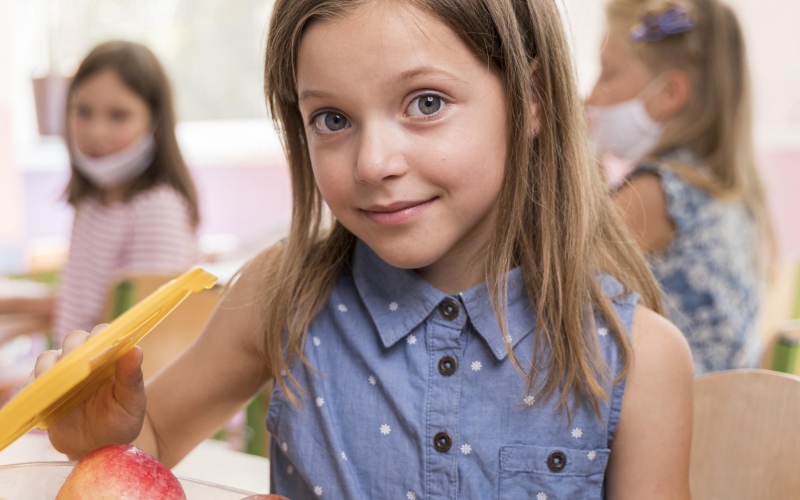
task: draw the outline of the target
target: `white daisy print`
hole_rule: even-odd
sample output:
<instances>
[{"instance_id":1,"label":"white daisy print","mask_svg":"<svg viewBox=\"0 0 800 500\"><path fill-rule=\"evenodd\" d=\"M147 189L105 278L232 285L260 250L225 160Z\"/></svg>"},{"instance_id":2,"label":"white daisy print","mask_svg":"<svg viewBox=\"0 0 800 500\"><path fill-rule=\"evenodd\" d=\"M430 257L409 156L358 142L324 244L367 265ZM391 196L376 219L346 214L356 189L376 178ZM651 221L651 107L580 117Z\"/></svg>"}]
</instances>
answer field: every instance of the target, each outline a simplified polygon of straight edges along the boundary
<instances>
[{"instance_id":1,"label":"white daisy print","mask_svg":"<svg viewBox=\"0 0 800 500\"><path fill-rule=\"evenodd\" d=\"M472 449L470 445L468 444L463 444L461 447L461 452L465 455L467 455L471 453Z\"/></svg>"},{"instance_id":2,"label":"white daisy print","mask_svg":"<svg viewBox=\"0 0 800 500\"><path fill-rule=\"evenodd\" d=\"M536 500L547 500L547 494L543 492L539 492L536 497Z\"/></svg>"},{"instance_id":3,"label":"white daisy print","mask_svg":"<svg viewBox=\"0 0 800 500\"><path fill-rule=\"evenodd\" d=\"M290 464L287 468L287 473L288 475L292 475L294 472L294 467L291 465Z\"/></svg>"},{"instance_id":4,"label":"white daisy print","mask_svg":"<svg viewBox=\"0 0 800 500\"><path fill-rule=\"evenodd\" d=\"M315 336L313 338L313 344L316 346L320 346L321 344L321 340L319 337Z\"/></svg>"},{"instance_id":5,"label":"white daisy print","mask_svg":"<svg viewBox=\"0 0 800 500\"><path fill-rule=\"evenodd\" d=\"M380 431L382 435L388 435L391 431L390 425L384 424L380 427Z\"/></svg>"},{"instance_id":6,"label":"white daisy print","mask_svg":"<svg viewBox=\"0 0 800 500\"><path fill-rule=\"evenodd\" d=\"M338 310L343 313L345 313L349 310L348 309L345 305L340 303L338 306Z\"/></svg>"},{"instance_id":7,"label":"white daisy print","mask_svg":"<svg viewBox=\"0 0 800 500\"><path fill-rule=\"evenodd\" d=\"M480 371L482 367L482 365L480 361L473 361L471 364L471 369L474 371Z\"/></svg>"},{"instance_id":8,"label":"white daisy print","mask_svg":"<svg viewBox=\"0 0 800 500\"><path fill-rule=\"evenodd\" d=\"M377 381L375 377L375 376L370 375L368 379L369 383L374 386L375 384L376 386Z\"/></svg>"},{"instance_id":9,"label":"white daisy print","mask_svg":"<svg viewBox=\"0 0 800 500\"><path fill-rule=\"evenodd\" d=\"M391 312L397 311L399 307L398 303L394 302L392 302L389 304L389 308Z\"/></svg>"},{"instance_id":10,"label":"white daisy print","mask_svg":"<svg viewBox=\"0 0 800 500\"><path fill-rule=\"evenodd\" d=\"M535 402L535 397L531 395L527 395L524 399L524 404L527 406L532 406Z\"/></svg>"},{"instance_id":11,"label":"white daisy print","mask_svg":"<svg viewBox=\"0 0 800 500\"><path fill-rule=\"evenodd\" d=\"M347 461L347 457L345 453L345 452L342 451L341 454L341 458L346 461Z\"/></svg>"},{"instance_id":12,"label":"white daisy print","mask_svg":"<svg viewBox=\"0 0 800 500\"><path fill-rule=\"evenodd\" d=\"M324 404L324 399L321 397L317 397L315 401L317 406L321 408Z\"/></svg>"},{"instance_id":13,"label":"white daisy print","mask_svg":"<svg viewBox=\"0 0 800 500\"><path fill-rule=\"evenodd\" d=\"M407 336L407 343L410 345L414 345L417 341L415 335L411 334Z\"/></svg>"},{"instance_id":14,"label":"white daisy print","mask_svg":"<svg viewBox=\"0 0 800 500\"><path fill-rule=\"evenodd\" d=\"M505 337L506 340L510 345L513 341L513 339L511 335L510 334L506 334Z\"/></svg>"},{"instance_id":15,"label":"white daisy print","mask_svg":"<svg viewBox=\"0 0 800 500\"><path fill-rule=\"evenodd\" d=\"M284 453L288 452L288 444L285 442L284 441L281 445L281 449Z\"/></svg>"},{"instance_id":16,"label":"white daisy print","mask_svg":"<svg viewBox=\"0 0 800 500\"><path fill-rule=\"evenodd\" d=\"M572 437L576 438L576 439L581 437L582 435L582 430L579 428L574 428L571 432Z\"/></svg>"},{"instance_id":17,"label":"white daisy print","mask_svg":"<svg viewBox=\"0 0 800 500\"><path fill-rule=\"evenodd\" d=\"M416 494L412 491L408 491L406 496L407 500L416 500Z\"/></svg>"},{"instance_id":18,"label":"white daisy print","mask_svg":"<svg viewBox=\"0 0 800 500\"><path fill-rule=\"evenodd\" d=\"M322 487L318 485L314 487L314 492L317 496L321 496L323 492Z\"/></svg>"},{"instance_id":19,"label":"white daisy print","mask_svg":"<svg viewBox=\"0 0 800 500\"><path fill-rule=\"evenodd\" d=\"M593 461L596 457L596 451L592 450L587 455L588 460Z\"/></svg>"},{"instance_id":20,"label":"white daisy print","mask_svg":"<svg viewBox=\"0 0 800 500\"><path fill-rule=\"evenodd\" d=\"M602 337L603 337L607 336L608 332L608 329L606 328L599 328L598 330L598 334Z\"/></svg>"}]
</instances>

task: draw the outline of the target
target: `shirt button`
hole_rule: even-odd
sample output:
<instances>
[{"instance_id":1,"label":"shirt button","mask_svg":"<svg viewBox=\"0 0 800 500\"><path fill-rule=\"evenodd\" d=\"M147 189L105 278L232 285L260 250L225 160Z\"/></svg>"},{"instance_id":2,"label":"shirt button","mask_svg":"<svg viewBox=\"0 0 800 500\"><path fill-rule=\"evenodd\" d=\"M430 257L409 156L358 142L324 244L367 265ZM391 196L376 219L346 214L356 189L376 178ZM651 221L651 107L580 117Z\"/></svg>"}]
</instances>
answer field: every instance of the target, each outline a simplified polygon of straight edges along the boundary
<instances>
[{"instance_id":1,"label":"shirt button","mask_svg":"<svg viewBox=\"0 0 800 500\"><path fill-rule=\"evenodd\" d=\"M562 471L565 467L567 462L566 455L561 451L554 451L548 456L547 461L547 465L549 469L553 472L558 472Z\"/></svg>"},{"instance_id":2,"label":"shirt button","mask_svg":"<svg viewBox=\"0 0 800 500\"><path fill-rule=\"evenodd\" d=\"M445 376L451 376L456 372L458 364L456 359L451 356L444 356L439 360L438 367L440 373Z\"/></svg>"},{"instance_id":3,"label":"shirt button","mask_svg":"<svg viewBox=\"0 0 800 500\"><path fill-rule=\"evenodd\" d=\"M447 298L441 302L439 307L440 313L445 319L449 320L453 320L458 316L459 312L459 306L457 302L453 299Z\"/></svg>"},{"instance_id":4,"label":"shirt button","mask_svg":"<svg viewBox=\"0 0 800 500\"><path fill-rule=\"evenodd\" d=\"M451 448L452 444L452 440L450 436L447 432L440 432L435 435L434 440L434 447L438 452L445 453Z\"/></svg>"}]
</instances>

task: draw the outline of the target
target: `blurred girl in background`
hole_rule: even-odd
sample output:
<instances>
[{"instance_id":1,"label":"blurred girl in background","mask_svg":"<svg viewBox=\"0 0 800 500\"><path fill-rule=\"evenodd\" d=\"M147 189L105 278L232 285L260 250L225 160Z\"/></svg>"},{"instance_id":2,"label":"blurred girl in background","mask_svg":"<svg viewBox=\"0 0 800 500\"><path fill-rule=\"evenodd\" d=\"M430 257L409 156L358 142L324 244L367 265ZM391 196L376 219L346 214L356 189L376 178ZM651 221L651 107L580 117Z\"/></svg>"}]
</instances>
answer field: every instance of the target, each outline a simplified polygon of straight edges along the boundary
<instances>
[{"instance_id":1,"label":"blurred girl in background","mask_svg":"<svg viewBox=\"0 0 800 500\"><path fill-rule=\"evenodd\" d=\"M197 194L175 137L175 118L170 87L164 71L153 53L142 44L114 41L98 45L82 62L69 87L66 120L66 138L71 160L71 177L66 190L67 201L75 208L69 255L56 298L0 301L0 312L38 312L52 315L52 329L58 341L71 330L90 328L101 320L112 282L124 270L176 274L194 265L199 257L196 230L199 220Z\"/></svg>"},{"instance_id":2,"label":"blurred girl in background","mask_svg":"<svg viewBox=\"0 0 800 500\"><path fill-rule=\"evenodd\" d=\"M774 239L761 182L755 166L752 138L750 88L744 42L738 20L730 7L716 0L611 0L607 6L607 39L601 53L602 72L587 102L594 144L600 154L607 152L638 163L615 194L617 205L634 238L648 255L651 266L664 291L666 315L688 337L693 353L696 374L757 365L761 351L755 329L759 306L759 289Z\"/></svg>"}]
</instances>

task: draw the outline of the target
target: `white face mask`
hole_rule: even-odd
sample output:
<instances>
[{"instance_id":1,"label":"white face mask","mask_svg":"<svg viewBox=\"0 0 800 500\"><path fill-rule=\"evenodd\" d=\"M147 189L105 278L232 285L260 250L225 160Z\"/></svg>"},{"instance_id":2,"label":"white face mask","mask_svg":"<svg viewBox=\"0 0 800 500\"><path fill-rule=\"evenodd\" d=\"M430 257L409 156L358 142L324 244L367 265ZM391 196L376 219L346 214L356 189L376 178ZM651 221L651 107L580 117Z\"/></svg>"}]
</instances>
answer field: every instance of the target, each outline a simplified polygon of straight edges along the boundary
<instances>
[{"instance_id":1,"label":"white face mask","mask_svg":"<svg viewBox=\"0 0 800 500\"><path fill-rule=\"evenodd\" d=\"M96 158L90 157L82 153L74 142L71 149L73 165L97 187L104 188L114 187L133 179L147 169L152 162L155 154L156 145L153 133L146 133L121 151L108 155Z\"/></svg>"},{"instance_id":2,"label":"white face mask","mask_svg":"<svg viewBox=\"0 0 800 500\"><path fill-rule=\"evenodd\" d=\"M587 113L591 121L591 140L598 153L609 152L621 158L631 160L638 160L650 152L659 142L663 134L663 125L651 118L647 112L643 95L649 94L650 89L657 79L635 98L608 106L587 106Z\"/></svg>"}]
</instances>

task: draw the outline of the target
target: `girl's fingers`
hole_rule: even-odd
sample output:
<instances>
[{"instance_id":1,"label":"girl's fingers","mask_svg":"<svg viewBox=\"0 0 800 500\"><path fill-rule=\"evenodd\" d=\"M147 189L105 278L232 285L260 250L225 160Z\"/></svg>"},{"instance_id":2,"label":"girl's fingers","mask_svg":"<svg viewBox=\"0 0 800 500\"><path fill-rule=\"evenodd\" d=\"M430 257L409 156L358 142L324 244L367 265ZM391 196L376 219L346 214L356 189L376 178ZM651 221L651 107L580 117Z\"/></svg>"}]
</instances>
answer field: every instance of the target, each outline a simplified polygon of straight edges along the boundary
<instances>
[{"instance_id":1,"label":"girl's fingers","mask_svg":"<svg viewBox=\"0 0 800 500\"><path fill-rule=\"evenodd\" d=\"M114 394L115 399L132 414L144 411L144 382L141 367L143 355L140 347L134 346L131 350L127 352L117 361L115 369Z\"/></svg>"},{"instance_id":2,"label":"girl's fingers","mask_svg":"<svg viewBox=\"0 0 800 500\"><path fill-rule=\"evenodd\" d=\"M108 324L101 324L94 327L90 333L78 330L70 332L64 339L62 346L64 355L69 354L82 345L90 338L95 336L109 326Z\"/></svg>"},{"instance_id":3,"label":"girl's fingers","mask_svg":"<svg viewBox=\"0 0 800 500\"><path fill-rule=\"evenodd\" d=\"M102 331L110 325L108 323L104 323L98 325L93 328L89 336L89 338L93 337L100 333Z\"/></svg>"},{"instance_id":4,"label":"girl's fingers","mask_svg":"<svg viewBox=\"0 0 800 500\"><path fill-rule=\"evenodd\" d=\"M50 350L52 351L47 351L38 356L34 370L34 377L37 378L51 368L61 358L61 350Z\"/></svg>"},{"instance_id":5,"label":"girl's fingers","mask_svg":"<svg viewBox=\"0 0 800 500\"><path fill-rule=\"evenodd\" d=\"M30 385L35 379L35 371L32 371L27 379L20 389L20 390L24 389Z\"/></svg>"},{"instance_id":6,"label":"girl's fingers","mask_svg":"<svg viewBox=\"0 0 800 500\"><path fill-rule=\"evenodd\" d=\"M62 345L63 355L67 355L85 343L89 336L88 332L80 331L71 331L64 339Z\"/></svg>"}]
</instances>

